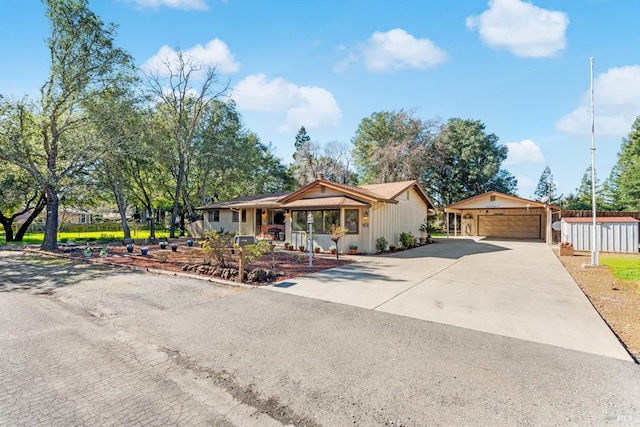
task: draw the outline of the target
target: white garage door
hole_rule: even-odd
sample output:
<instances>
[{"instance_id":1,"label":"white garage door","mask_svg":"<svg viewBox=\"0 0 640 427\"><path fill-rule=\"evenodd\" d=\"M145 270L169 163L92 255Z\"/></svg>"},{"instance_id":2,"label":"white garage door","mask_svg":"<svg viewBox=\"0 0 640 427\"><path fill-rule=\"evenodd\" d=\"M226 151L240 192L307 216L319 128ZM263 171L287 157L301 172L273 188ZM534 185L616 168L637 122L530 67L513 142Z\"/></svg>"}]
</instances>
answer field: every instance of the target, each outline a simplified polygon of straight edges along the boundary
<instances>
[{"instance_id":1,"label":"white garage door","mask_svg":"<svg viewBox=\"0 0 640 427\"><path fill-rule=\"evenodd\" d=\"M517 216L479 216L478 235L482 236L493 237L519 238L526 239L537 239L541 238L541 219L540 215L519 215Z\"/></svg>"}]
</instances>

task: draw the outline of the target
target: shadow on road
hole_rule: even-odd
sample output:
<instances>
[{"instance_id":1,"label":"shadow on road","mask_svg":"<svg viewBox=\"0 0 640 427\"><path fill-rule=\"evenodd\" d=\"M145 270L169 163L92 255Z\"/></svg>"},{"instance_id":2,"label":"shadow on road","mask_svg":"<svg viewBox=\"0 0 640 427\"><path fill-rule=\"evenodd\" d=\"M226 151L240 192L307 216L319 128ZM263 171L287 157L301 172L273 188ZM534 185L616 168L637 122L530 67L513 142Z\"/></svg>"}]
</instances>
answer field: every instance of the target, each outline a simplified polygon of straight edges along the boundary
<instances>
[{"instance_id":1,"label":"shadow on road","mask_svg":"<svg viewBox=\"0 0 640 427\"><path fill-rule=\"evenodd\" d=\"M58 257L39 253L16 251L0 251L0 293L7 292L24 292L40 294L50 294L56 289L76 283L81 279L86 280L105 278L113 274L133 273L133 271L125 269L117 269L109 266L93 264L89 262Z\"/></svg>"}]
</instances>

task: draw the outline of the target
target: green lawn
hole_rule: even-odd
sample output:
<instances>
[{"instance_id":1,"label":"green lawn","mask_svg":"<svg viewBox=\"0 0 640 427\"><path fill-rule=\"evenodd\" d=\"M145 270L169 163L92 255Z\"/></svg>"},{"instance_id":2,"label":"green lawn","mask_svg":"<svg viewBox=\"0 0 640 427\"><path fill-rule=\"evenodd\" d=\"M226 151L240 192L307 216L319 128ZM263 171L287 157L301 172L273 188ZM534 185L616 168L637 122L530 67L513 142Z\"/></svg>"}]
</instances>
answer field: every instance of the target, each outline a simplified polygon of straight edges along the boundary
<instances>
[{"instance_id":1,"label":"green lawn","mask_svg":"<svg viewBox=\"0 0 640 427\"><path fill-rule=\"evenodd\" d=\"M640 256L632 257L623 257L607 256L600 259L601 264L609 267L613 275L623 280L636 281L640 281Z\"/></svg>"},{"instance_id":2,"label":"green lawn","mask_svg":"<svg viewBox=\"0 0 640 427\"><path fill-rule=\"evenodd\" d=\"M71 241L78 242L104 240L120 240L124 238L124 234L123 231L98 231L94 232L58 232L58 241L63 242ZM8 242L8 244L42 244L44 237L44 233L29 233L24 236L23 242ZM132 231L132 238L137 239L149 238L149 230L138 230L137 234ZM165 238L169 237L169 231L156 231L156 238ZM0 244L5 242L4 233L0 233Z\"/></svg>"}]
</instances>

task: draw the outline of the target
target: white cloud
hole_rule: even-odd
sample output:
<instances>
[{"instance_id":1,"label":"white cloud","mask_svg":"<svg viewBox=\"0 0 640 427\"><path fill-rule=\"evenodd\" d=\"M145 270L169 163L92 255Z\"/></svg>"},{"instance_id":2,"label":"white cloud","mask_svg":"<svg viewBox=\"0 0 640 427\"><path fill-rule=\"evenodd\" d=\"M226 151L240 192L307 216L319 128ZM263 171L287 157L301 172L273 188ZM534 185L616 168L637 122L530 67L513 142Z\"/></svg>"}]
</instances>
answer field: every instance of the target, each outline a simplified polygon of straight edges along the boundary
<instances>
[{"instance_id":1,"label":"white cloud","mask_svg":"<svg viewBox=\"0 0 640 427\"><path fill-rule=\"evenodd\" d=\"M244 110L278 113L284 113L285 118L278 130L284 132L294 130L303 125L308 129L321 128L330 128L338 126L342 116L341 111L331 92L323 88L314 86L298 86L280 77L269 80L264 74L249 75L237 84L233 90L231 96L239 108Z\"/></svg>"},{"instance_id":2,"label":"white cloud","mask_svg":"<svg viewBox=\"0 0 640 427\"><path fill-rule=\"evenodd\" d=\"M594 82L594 117L595 131L597 135L620 137L628 134L636 116L640 114L640 65L610 68L604 73L597 76ZM574 135L586 135L591 133L591 106L590 89L583 93L580 103L577 108L557 122L555 128L559 131Z\"/></svg>"},{"instance_id":3,"label":"white cloud","mask_svg":"<svg viewBox=\"0 0 640 427\"><path fill-rule=\"evenodd\" d=\"M230 73L237 72L241 65L235 61L235 57L230 51L226 43L216 38L208 42L204 45L198 44L189 49L183 51L184 58L192 61L192 64L201 67L212 66L217 68L220 73ZM178 60L178 54L174 49L165 45L160 48L156 54L145 62L142 67L143 69L157 71L162 75L167 74L168 70L166 64L167 62L174 68Z\"/></svg>"},{"instance_id":4,"label":"white cloud","mask_svg":"<svg viewBox=\"0 0 640 427\"><path fill-rule=\"evenodd\" d=\"M482 41L489 46L497 49L506 48L518 57L552 57L566 48L566 39L565 32L569 22L568 16L563 12L544 9L520 0L489 0L489 9L477 16L471 16L466 19L466 25L468 29L473 30L477 29Z\"/></svg>"},{"instance_id":5,"label":"white cloud","mask_svg":"<svg viewBox=\"0 0 640 427\"><path fill-rule=\"evenodd\" d=\"M525 163L540 163L546 161L538 145L531 140L526 139L519 142L508 142L505 144L508 149L508 156L504 163L506 165L515 165Z\"/></svg>"},{"instance_id":6,"label":"white cloud","mask_svg":"<svg viewBox=\"0 0 640 427\"><path fill-rule=\"evenodd\" d=\"M135 4L139 7L143 8L147 7L158 8L164 6L171 8L177 9L188 10L207 10L208 8L205 0L127 0L130 2Z\"/></svg>"},{"instance_id":7,"label":"white cloud","mask_svg":"<svg viewBox=\"0 0 640 427\"><path fill-rule=\"evenodd\" d=\"M446 61L447 57L446 53L435 45L431 40L425 38L419 39L399 28L384 32L374 32L370 38L347 53L347 57L334 65L334 71L344 71L353 63L363 60L368 71L375 72L383 72L392 70L411 69L424 69L436 66ZM345 50L343 46L339 46L339 50Z\"/></svg>"}]
</instances>

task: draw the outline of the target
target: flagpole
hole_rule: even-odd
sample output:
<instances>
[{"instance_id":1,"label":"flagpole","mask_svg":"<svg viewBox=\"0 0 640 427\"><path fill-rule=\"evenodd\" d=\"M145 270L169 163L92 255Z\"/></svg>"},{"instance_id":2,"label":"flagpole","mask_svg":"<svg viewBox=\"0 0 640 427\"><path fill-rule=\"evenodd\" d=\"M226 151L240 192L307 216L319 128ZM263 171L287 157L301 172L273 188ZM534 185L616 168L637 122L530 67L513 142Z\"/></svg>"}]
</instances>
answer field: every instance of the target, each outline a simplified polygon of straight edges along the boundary
<instances>
[{"instance_id":1,"label":"flagpole","mask_svg":"<svg viewBox=\"0 0 640 427\"><path fill-rule=\"evenodd\" d=\"M597 233L597 222L596 217L597 213L596 200L596 187L595 150L595 142L594 119L594 57L590 57L590 63L591 85L590 89L591 97L591 164L592 198L592 247L591 262L594 267L599 265Z\"/></svg>"}]
</instances>

